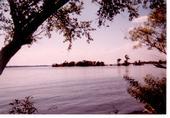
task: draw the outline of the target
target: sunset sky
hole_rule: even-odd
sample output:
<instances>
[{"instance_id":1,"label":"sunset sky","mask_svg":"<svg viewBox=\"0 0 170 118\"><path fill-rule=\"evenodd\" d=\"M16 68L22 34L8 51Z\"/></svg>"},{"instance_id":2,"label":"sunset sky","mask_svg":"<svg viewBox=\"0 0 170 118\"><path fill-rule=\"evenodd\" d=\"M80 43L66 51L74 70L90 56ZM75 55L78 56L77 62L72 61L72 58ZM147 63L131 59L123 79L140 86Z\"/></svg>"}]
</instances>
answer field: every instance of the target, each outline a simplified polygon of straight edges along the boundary
<instances>
[{"instance_id":1,"label":"sunset sky","mask_svg":"<svg viewBox=\"0 0 170 118\"><path fill-rule=\"evenodd\" d=\"M64 36L63 38L63 36L56 33L53 33L52 37L50 39L46 37L37 41L33 45L29 47L27 46L23 46L21 50L14 56L8 64L9 65L35 65L48 64L50 65L54 63L61 63L65 61L74 61L89 60L93 60L97 61L98 60L103 61L107 64L114 63L116 63L117 58L121 58L124 59L124 54L128 54L130 58L130 61L141 60L154 60L165 59L165 55L160 53L156 50L150 50L150 51L145 48L133 49L134 42L130 40L124 39L125 36L127 36L129 30L143 22L146 21L147 15L150 12L146 10L140 10L141 14L139 18L135 19L132 22L128 21L127 13L123 13L115 17L114 21L110 23L107 23L111 26L109 27L105 27L97 28L97 30L93 32L92 33L92 37L95 39L89 45L86 41L86 39L82 39L76 40L73 43L72 49L68 51L67 49L68 47L68 43L63 43ZM92 24L97 25L96 16L96 6L86 2L84 11L82 14L81 18L84 19L93 19L94 23ZM1 46L2 48L3 44L4 37L0 37L0 48Z\"/></svg>"}]
</instances>

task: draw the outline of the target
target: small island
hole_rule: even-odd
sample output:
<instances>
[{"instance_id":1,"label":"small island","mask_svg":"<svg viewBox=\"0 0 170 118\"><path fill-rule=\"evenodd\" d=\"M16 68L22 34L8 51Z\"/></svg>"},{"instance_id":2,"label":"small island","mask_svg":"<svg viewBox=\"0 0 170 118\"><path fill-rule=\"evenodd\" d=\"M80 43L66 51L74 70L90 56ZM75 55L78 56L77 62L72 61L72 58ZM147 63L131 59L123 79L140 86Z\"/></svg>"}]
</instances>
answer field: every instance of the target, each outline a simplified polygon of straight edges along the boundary
<instances>
[{"instance_id":1,"label":"small island","mask_svg":"<svg viewBox=\"0 0 170 118\"><path fill-rule=\"evenodd\" d=\"M159 68L166 68L166 61L161 60L157 61L142 61L140 60L132 62L129 62L128 59L131 59L127 56L124 57L126 57L124 62L122 63L120 63L121 59L119 59L121 58L117 59L117 64L106 64L102 61L93 61L85 60L76 62L74 61L69 61L71 62L64 61L63 63L57 64L59 63L52 64L52 67L82 67L97 66L130 66L128 65L140 66L146 64L151 64Z\"/></svg>"},{"instance_id":2,"label":"small island","mask_svg":"<svg viewBox=\"0 0 170 118\"><path fill-rule=\"evenodd\" d=\"M125 58L124 62L120 63L120 61L123 59L119 58L117 60L117 66L129 66L131 64L135 66L140 66L146 64L152 64L157 67L160 68L166 68L166 61L165 60L153 61L142 61L140 60L132 62L127 61L130 59L128 55L127 54L124 56Z\"/></svg>"},{"instance_id":3,"label":"small island","mask_svg":"<svg viewBox=\"0 0 170 118\"><path fill-rule=\"evenodd\" d=\"M60 64L55 63L57 64L52 64L52 67L70 67L77 66L81 67L94 66L105 66L105 63L102 61L94 61L82 60L84 61L73 62L75 61L68 62L66 61Z\"/></svg>"}]
</instances>

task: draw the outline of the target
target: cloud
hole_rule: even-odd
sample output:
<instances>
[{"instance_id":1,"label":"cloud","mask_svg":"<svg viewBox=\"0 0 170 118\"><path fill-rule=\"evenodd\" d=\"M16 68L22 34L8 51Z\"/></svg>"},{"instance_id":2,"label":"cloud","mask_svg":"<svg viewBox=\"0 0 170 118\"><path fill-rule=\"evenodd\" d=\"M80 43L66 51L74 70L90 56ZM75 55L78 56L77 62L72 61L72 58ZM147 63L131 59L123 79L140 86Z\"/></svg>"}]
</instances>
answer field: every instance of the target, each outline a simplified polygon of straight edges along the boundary
<instances>
[{"instance_id":1,"label":"cloud","mask_svg":"<svg viewBox=\"0 0 170 118\"><path fill-rule=\"evenodd\" d=\"M148 17L149 16L141 16L137 18L136 17L133 21L132 19L132 23L142 23L147 21Z\"/></svg>"}]
</instances>

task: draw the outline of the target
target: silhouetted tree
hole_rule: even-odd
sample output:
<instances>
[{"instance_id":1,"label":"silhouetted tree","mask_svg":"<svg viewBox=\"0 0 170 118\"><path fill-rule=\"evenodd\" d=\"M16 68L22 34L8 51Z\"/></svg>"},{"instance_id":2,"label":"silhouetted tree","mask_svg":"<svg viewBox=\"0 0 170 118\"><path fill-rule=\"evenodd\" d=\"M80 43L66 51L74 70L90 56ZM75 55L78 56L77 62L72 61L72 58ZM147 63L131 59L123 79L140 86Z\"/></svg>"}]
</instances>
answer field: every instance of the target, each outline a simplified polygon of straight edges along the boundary
<instances>
[{"instance_id":1,"label":"silhouetted tree","mask_svg":"<svg viewBox=\"0 0 170 118\"><path fill-rule=\"evenodd\" d=\"M52 67L56 67L60 66L60 65L56 63L57 64L52 64Z\"/></svg>"},{"instance_id":2,"label":"silhouetted tree","mask_svg":"<svg viewBox=\"0 0 170 118\"><path fill-rule=\"evenodd\" d=\"M60 65L62 66L68 66L69 62L65 61L63 61L65 62Z\"/></svg>"},{"instance_id":3,"label":"silhouetted tree","mask_svg":"<svg viewBox=\"0 0 170 118\"><path fill-rule=\"evenodd\" d=\"M97 66L105 66L104 62L96 61L98 62L94 65Z\"/></svg>"},{"instance_id":4,"label":"silhouetted tree","mask_svg":"<svg viewBox=\"0 0 170 118\"><path fill-rule=\"evenodd\" d=\"M98 62L94 61L92 61L85 60L81 61L77 62L77 63L73 61L69 62L65 61L64 63L60 64L53 64L52 67L66 67L79 66L85 67L88 66L105 66L105 63L101 61L96 61Z\"/></svg>"},{"instance_id":5,"label":"silhouetted tree","mask_svg":"<svg viewBox=\"0 0 170 118\"><path fill-rule=\"evenodd\" d=\"M130 59L128 55L126 53L125 58L125 60L123 64L123 65L128 66L130 63L127 61Z\"/></svg>"},{"instance_id":6,"label":"silhouetted tree","mask_svg":"<svg viewBox=\"0 0 170 118\"><path fill-rule=\"evenodd\" d=\"M68 63L68 66L75 66L75 62L74 61L70 61L72 62Z\"/></svg>"},{"instance_id":7,"label":"silhouetted tree","mask_svg":"<svg viewBox=\"0 0 170 118\"><path fill-rule=\"evenodd\" d=\"M91 26L91 21L81 21L74 15L80 15L83 8L83 0L0 0L0 29L5 36L5 46L1 49L0 54L0 75L8 62L23 45L30 45L39 38L40 34L43 34L50 37L52 31L57 31L63 34L65 38L64 42L69 42L69 48L70 50L73 39L81 38L81 37L85 36L88 42L92 40L89 32L95 30ZM98 19L98 26L104 25L107 20L112 21L115 15L119 14L126 10L129 14L129 21L133 18L138 16L138 10L139 4L143 5L147 4L147 0L92 0L92 3L96 3L99 8L97 11ZM151 6L156 1L149 1Z\"/></svg>"},{"instance_id":8,"label":"silhouetted tree","mask_svg":"<svg viewBox=\"0 0 170 118\"><path fill-rule=\"evenodd\" d=\"M16 99L12 102L8 104L12 107L11 108L9 112L11 114L33 114L39 111L37 109L34 105L34 102L32 101L33 97L29 96L27 97L24 98L26 99L22 99L20 100Z\"/></svg>"},{"instance_id":9,"label":"silhouetted tree","mask_svg":"<svg viewBox=\"0 0 170 118\"><path fill-rule=\"evenodd\" d=\"M121 59L119 57L117 60L117 64L119 67Z\"/></svg>"},{"instance_id":10,"label":"silhouetted tree","mask_svg":"<svg viewBox=\"0 0 170 118\"><path fill-rule=\"evenodd\" d=\"M126 53L125 58L125 60L129 61L128 60L130 59L128 55Z\"/></svg>"},{"instance_id":11,"label":"silhouetted tree","mask_svg":"<svg viewBox=\"0 0 170 118\"><path fill-rule=\"evenodd\" d=\"M147 75L144 79L145 84L144 85L133 79L127 76L124 76L125 80L127 80L128 81L130 85L128 89L129 94L131 95L141 102L145 104L145 109L149 112L147 113L152 113L165 114L166 112L166 78L164 77L160 79L161 78L156 78L150 75Z\"/></svg>"},{"instance_id":12,"label":"silhouetted tree","mask_svg":"<svg viewBox=\"0 0 170 118\"><path fill-rule=\"evenodd\" d=\"M136 61L132 64L137 65L143 65L145 63L140 61L140 60Z\"/></svg>"},{"instance_id":13,"label":"silhouetted tree","mask_svg":"<svg viewBox=\"0 0 170 118\"><path fill-rule=\"evenodd\" d=\"M154 0L156 1L155 4L151 5L152 10L148 17L147 21L141 25L137 27L136 27L129 32L129 37L132 41L136 41L140 43L139 44L135 46L135 48L143 46L147 46L149 50L150 49L154 48L165 54L166 54L166 1L164 0L158 0L160 1Z\"/></svg>"}]
</instances>

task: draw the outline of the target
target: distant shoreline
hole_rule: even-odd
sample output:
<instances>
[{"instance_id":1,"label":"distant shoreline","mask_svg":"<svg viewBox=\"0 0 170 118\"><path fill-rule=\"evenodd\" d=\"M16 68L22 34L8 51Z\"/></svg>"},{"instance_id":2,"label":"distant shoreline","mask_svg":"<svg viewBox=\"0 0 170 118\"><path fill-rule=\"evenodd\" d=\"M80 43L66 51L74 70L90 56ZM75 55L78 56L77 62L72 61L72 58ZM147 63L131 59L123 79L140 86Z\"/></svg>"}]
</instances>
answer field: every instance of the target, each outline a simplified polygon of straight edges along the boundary
<instances>
[{"instance_id":1,"label":"distant shoreline","mask_svg":"<svg viewBox=\"0 0 170 118\"><path fill-rule=\"evenodd\" d=\"M67 65L58 65L58 66L51 64L53 65L14 65L6 66L6 68L18 68L27 67L25 68L34 67L96 67L109 66L125 66L127 65L123 65L121 62L119 65L117 64L104 64L104 62L101 66L99 62L99 65L88 65L84 66L78 65L80 66L76 65L72 66L65 64ZM139 63L141 64L136 63L138 64L134 63L129 63L128 67L130 65L136 66L139 66L151 64L152 65L159 64L159 62L157 61L143 61L141 62ZM164 62L163 60L162 64L166 64L165 60Z\"/></svg>"},{"instance_id":2,"label":"distant shoreline","mask_svg":"<svg viewBox=\"0 0 170 118\"><path fill-rule=\"evenodd\" d=\"M27 67L51 67L51 65L13 65L15 66L12 65L10 66L6 66L6 68L14 68Z\"/></svg>"},{"instance_id":3,"label":"distant shoreline","mask_svg":"<svg viewBox=\"0 0 170 118\"><path fill-rule=\"evenodd\" d=\"M22 66L8 66L5 68L24 68L22 67L27 68L35 67L33 68L40 67L52 67L52 65L39 65L41 66L37 65L39 66L33 65L29 66L31 65L26 66L28 65L24 65ZM58 66L61 67L84 67L82 68L87 67L111 67L112 66L117 67L121 67L125 66L123 65L118 66L117 64L113 64L109 65L110 64L103 66ZM155 65L150 63L148 64L141 65L141 66L148 65ZM139 65L135 65L131 64L128 66L137 66ZM58 68L57 66L56 68ZM55 67L54 66L54 68L55 68Z\"/></svg>"}]
</instances>

